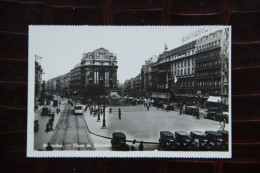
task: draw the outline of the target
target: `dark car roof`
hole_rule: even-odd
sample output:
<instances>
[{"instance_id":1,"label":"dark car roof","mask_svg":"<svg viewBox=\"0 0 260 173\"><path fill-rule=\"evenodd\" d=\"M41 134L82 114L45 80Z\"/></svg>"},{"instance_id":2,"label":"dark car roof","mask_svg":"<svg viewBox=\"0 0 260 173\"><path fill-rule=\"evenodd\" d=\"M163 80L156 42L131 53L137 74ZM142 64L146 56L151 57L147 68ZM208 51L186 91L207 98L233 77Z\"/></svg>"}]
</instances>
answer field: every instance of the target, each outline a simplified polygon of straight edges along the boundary
<instances>
[{"instance_id":1,"label":"dark car roof","mask_svg":"<svg viewBox=\"0 0 260 173\"><path fill-rule=\"evenodd\" d=\"M189 134L187 132L183 131L176 131L175 133L185 136L188 136Z\"/></svg>"},{"instance_id":2,"label":"dark car roof","mask_svg":"<svg viewBox=\"0 0 260 173\"><path fill-rule=\"evenodd\" d=\"M213 108L208 108L208 110L219 110L221 108L215 107L211 107Z\"/></svg>"},{"instance_id":3,"label":"dark car roof","mask_svg":"<svg viewBox=\"0 0 260 173\"><path fill-rule=\"evenodd\" d=\"M186 106L186 108L193 108L197 109L199 107L197 106Z\"/></svg>"},{"instance_id":4,"label":"dark car roof","mask_svg":"<svg viewBox=\"0 0 260 173\"><path fill-rule=\"evenodd\" d=\"M221 136L221 134L217 132L213 131L205 131L206 134L208 134L216 136Z\"/></svg>"},{"instance_id":5,"label":"dark car roof","mask_svg":"<svg viewBox=\"0 0 260 173\"><path fill-rule=\"evenodd\" d=\"M228 135L228 131L226 130L218 130L217 132L227 135Z\"/></svg>"},{"instance_id":6,"label":"dark car roof","mask_svg":"<svg viewBox=\"0 0 260 173\"><path fill-rule=\"evenodd\" d=\"M205 136L206 134L200 131L193 131L189 132L200 136Z\"/></svg>"},{"instance_id":7,"label":"dark car roof","mask_svg":"<svg viewBox=\"0 0 260 173\"><path fill-rule=\"evenodd\" d=\"M120 132L114 132L113 134L113 138L114 136L119 137L125 138L126 136L124 133Z\"/></svg>"},{"instance_id":8,"label":"dark car roof","mask_svg":"<svg viewBox=\"0 0 260 173\"><path fill-rule=\"evenodd\" d=\"M161 131L160 133L166 136L174 136L172 135L174 134L169 131Z\"/></svg>"}]
</instances>

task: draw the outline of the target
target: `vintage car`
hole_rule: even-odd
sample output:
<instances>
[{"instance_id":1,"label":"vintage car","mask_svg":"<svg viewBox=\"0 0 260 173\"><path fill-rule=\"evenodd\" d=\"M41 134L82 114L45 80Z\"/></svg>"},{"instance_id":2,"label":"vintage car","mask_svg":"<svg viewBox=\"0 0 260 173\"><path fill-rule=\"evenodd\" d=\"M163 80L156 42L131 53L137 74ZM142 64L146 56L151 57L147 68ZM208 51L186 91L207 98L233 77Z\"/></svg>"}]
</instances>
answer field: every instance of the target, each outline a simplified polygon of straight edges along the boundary
<instances>
[{"instance_id":1,"label":"vintage car","mask_svg":"<svg viewBox=\"0 0 260 173\"><path fill-rule=\"evenodd\" d=\"M111 143L112 145L112 150L123 151L129 151L129 147L126 143L126 135L124 133L120 132L113 132L112 137Z\"/></svg>"},{"instance_id":2,"label":"vintage car","mask_svg":"<svg viewBox=\"0 0 260 173\"><path fill-rule=\"evenodd\" d=\"M162 108L163 108L165 103L161 101L160 102L156 104L157 109ZM155 104L155 103L154 102L154 104Z\"/></svg>"},{"instance_id":3,"label":"vintage car","mask_svg":"<svg viewBox=\"0 0 260 173\"><path fill-rule=\"evenodd\" d=\"M170 103L166 106L166 110L175 110L175 108L174 103Z\"/></svg>"},{"instance_id":4,"label":"vintage car","mask_svg":"<svg viewBox=\"0 0 260 173\"><path fill-rule=\"evenodd\" d=\"M218 130L217 132L221 134L222 136L222 140L223 138L225 146L224 150L228 150L228 140L229 142L228 136L229 134L227 130Z\"/></svg>"},{"instance_id":5,"label":"vintage car","mask_svg":"<svg viewBox=\"0 0 260 173\"><path fill-rule=\"evenodd\" d=\"M190 138L193 142L194 148L195 150L204 151L211 150L209 142L206 138L206 134L200 131L191 131L190 134Z\"/></svg>"},{"instance_id":6,"label":"vintage car","mask_svg":"<svg viewBox=\"0 0 260 173\"><path fill-rule=\"evenodd\" d=\"M53 102L53 106L56 106L54 107L58 106L58 100L54 99Z\"/></svg>"},{"instance_id":7,"label":"vintage car","mask_svg":"<svg viewBox=\"0 0 260 173\"><path fill-rule=\"evenodd\" d=\"M42 109L41 116L43 116L47 115L48 116L50 112L50 109L47 107L43 107Z\"/></svg>"},{"instance_id":8,"label":"vintage car","mask_svg":"<svg viewBox=\"0 0 260 173\"><path fill-rule=\"evenodd\" d=\"M213 108L208 108L207 118L210 119L217 120L217 115L220 111L221 110L217 107L211 107Z\"/></svg>"},{"instance_id":9,"label":"vintage car","mask_svg":"<svg viewBox=\"0 0 260 173\"><path fill-rule=\"evenodd\" d=\"M165 150L169 151L177 149L176 148L175 139L174 134L168 131L161 131L160 134L159 145L159 149L164 150Z\"/></svg>"},{"instance_id":10,"label":"vintage car","mask_svg":"<svg viewBox=\"0 0 260 173\"><path fill-rule=\"evenodd\" d=\"M207 140L209 140L211 148L211 150L222 151L222 150L226 150L226 146L225 142L222 137L222 134L218 132L214 131L205 131Z\"/></svg>"},{"instance_id":11,"label":"vintage car","mask_svg":"<svg viewBox=\"0 0 260 173\"><path fill-rule=\"evenodd\" d=\"M182 131L179 131L175 132L175 135L176 145L179 151L180 150L191 150L193 149L193 145L191 139L190 141L189 134L186 132Z\"/></svg>"},{"instance_id":12,"label":"vintage car","mask_svg":"<svg viewBox=\"0 0 260 173\"><path fill-rule=\"evenodd\" d=\"M198 111L198 106L186 106L185 111L186 114L194 115L192 114L196 111Z\"/></svg>"}]
</instances>

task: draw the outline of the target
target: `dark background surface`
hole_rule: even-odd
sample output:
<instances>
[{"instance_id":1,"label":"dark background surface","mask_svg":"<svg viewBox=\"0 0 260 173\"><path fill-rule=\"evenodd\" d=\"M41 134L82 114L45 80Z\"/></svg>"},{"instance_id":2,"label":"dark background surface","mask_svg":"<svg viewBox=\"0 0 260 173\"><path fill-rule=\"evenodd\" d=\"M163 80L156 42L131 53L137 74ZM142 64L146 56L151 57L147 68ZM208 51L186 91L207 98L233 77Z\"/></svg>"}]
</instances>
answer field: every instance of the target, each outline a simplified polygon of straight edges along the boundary
<instances>
[{"instance_id":1,"label":"dark background surface","mask_svg":"<svg viewBox=\"0 0 260 173\"><path fill-rule=\"evenodd\" d=\"M102 173L115 172L188 172L196 173L211 172L217 173L228 172L260 172L260 81L260 52L260 30L259 26L260 4L259 0L18 0L0 0L0 119L0 172L98 172ZM27 106L28 30L28 24L73 24L80 25L84 24L101 25L196 25L209 24L233 25L232 56L232 74L233 126L233 159L227 159L102 159L43 159L45 158L35 159L26 158Z\"/></svg>"}]
</instances>

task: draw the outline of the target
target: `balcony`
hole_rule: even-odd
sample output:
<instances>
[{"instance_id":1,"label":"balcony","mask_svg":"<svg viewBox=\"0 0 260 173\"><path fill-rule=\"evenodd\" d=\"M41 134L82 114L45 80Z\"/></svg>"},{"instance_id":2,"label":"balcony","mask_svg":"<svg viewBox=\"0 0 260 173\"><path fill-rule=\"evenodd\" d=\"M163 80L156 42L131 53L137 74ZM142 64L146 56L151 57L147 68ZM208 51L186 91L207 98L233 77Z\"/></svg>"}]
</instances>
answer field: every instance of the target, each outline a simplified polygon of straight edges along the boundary
<instances>
[{"instance_id":1,"label":"balcony","mask_svg":"<svg viewBox=\"0 0 260 173\"><path fill-rule=\"evenodd\" d=\"M220 44L219 45L211 46L207 48L198 50L197 49L196 54L199 53L211 50L216 49L221 47Z\"/></svg>"}]
</instances>

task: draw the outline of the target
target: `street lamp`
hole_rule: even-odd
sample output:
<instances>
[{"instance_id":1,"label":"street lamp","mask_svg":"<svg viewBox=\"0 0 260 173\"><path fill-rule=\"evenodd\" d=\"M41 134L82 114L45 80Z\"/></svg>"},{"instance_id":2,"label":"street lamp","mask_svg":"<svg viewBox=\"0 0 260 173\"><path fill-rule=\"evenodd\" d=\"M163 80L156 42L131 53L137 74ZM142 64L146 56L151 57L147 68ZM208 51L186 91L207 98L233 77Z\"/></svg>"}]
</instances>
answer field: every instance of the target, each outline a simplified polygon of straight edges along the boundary
<instances>
[{"instance_id":1,"label":"street lamp","mask_svg":"<svg viewBox=\"0 0 260 173\"><path fill-rule=\"evenodd\" d=\"M97 114L98 112L98 117L97 121L100 121L100 109L99 111L100 107L100 98L98 101L98 110Z\"/></svg>"},{"instance_id":2,"label":"street lamp","mask_svg":"<svg viewBox=\"0 0 260 173\"><path fill-rule=\"evenodd\" d=\"M105 114L105 104L104 102L103 109L103 122L102 129L106 129L106 125Z\"/></svg>"},{"instance_id":3,"label":"street lamp","mask_svg":"<svg viewBox=\"0 0 260 173\"><path fill-rule=\"evenodd\" d=\"M102 129L106 129L106 124L105 115L106 101L106 97L104 96L100 96L99 99L99 101L100 99L102 104L103 102L103 120Z\"/></svg>"}]
</instances>

